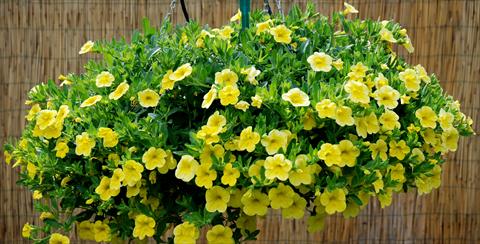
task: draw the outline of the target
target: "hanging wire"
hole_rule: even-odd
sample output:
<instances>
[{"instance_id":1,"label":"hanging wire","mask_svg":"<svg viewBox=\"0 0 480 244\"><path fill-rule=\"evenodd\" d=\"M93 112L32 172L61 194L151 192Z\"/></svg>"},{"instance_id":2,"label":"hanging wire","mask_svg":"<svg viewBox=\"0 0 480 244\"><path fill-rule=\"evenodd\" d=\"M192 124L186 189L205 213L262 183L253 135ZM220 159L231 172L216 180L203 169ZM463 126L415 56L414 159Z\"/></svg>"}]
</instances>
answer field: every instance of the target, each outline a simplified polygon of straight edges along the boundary
<instances>
[{"instance_id":1,"label":"hanging wire","mask_svg":"<svg viewBox=\"0 0 480 244\"><path fill-rule=\"evenodd\" d=\"M186 6L184 0L180 0L182 11L186 20L186 22L190 22L190 20L187 9L186 10Z\"/></svg>"},{"instance_id":2,"label":"hanging wire","mask_svg":"<svg viewBox=\"0 0 480 244\"><path fill-rule=\"evenodd\" d=\"M264 0L264 12L269 13L267 14L272 15L272 11L269 3L269 0Z\"/></svg>"},{"instance_id":3,"label":"hanging wire","mask_svg":"<svg viewBox=\"0 0 480 244\"><path fill-rule=\"evenodd\" d=\"M164 22L165 21L171 16L175 9L176 5L176 0L172 0L170 3L170 7L167 13L164 18ZM173 22L173 18L171 21Z\"/></svg>"},{"instance_id":4,"label":"hanging wire","mask_svg":"<svg viewBox=\"0 0 480 244\"><path fill-rule=\"evenodd\" d=\"M281 0L276 0L276 4L278 12L279 12L282 17L282 20L285 21L285 17L284 14L281 4Z\"/></svg>"}]
</instances>

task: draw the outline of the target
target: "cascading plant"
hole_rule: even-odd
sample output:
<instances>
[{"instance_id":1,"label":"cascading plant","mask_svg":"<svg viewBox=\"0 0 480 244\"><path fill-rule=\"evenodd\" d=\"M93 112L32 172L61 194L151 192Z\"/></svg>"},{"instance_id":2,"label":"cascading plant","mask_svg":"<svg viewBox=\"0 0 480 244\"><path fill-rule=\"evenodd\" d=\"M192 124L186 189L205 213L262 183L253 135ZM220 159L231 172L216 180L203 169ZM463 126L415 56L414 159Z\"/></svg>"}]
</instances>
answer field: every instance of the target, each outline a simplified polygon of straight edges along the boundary
<instances>
[{"instance_id":1,"label":"cascading plant","mask_svg":"<svg viewBox=\"0 0 480 244\"><path fill-rule=\"evenodd\" d=\"M391 21L362 20L346 16L359 12L346 3L346 9L328 18L317 13L310 4L304 12L295 6L284 19L257 11L251 14L252 27L241 31L240 12L233 16L230 24L218 29L201 28L196 22L174 27L166 21L159 29L153 29L145 20L143 33L135 33L130 41L86 42L79 54L94 53L104 56L102 60L87 62L84 73L61 75L59 86L52 80L36 86L29 92L27 104L33 106L26 117L27 124L19 141L5 145L6 162L15 161L13 167L21 167L21 178L18 183L32 190L36 210L40 212L41 225L25 224L22 235L38 243L69 243L68 233L75 227L80 239L100 242L152 238L158 242L193 243L199 238L200 228L206 227L206 240L211 243L234 243L255 239L258 233L256 222L258 216L265 216L270 208L280 212L285 219L299 219L308 216L308 231L322 230L325 217L339 212L346 217L356 216L373 197L379 200L382 207L390 205L393 192L417 190L420 195L439 187L444 153L457 150L459 137L473 135L472 120L461 113L459 103L443 93L438 80L420 65L410 65L396 55L392 46L401 45L412 53L413 47L405 29Z\"/></svg>"}]
</instances>

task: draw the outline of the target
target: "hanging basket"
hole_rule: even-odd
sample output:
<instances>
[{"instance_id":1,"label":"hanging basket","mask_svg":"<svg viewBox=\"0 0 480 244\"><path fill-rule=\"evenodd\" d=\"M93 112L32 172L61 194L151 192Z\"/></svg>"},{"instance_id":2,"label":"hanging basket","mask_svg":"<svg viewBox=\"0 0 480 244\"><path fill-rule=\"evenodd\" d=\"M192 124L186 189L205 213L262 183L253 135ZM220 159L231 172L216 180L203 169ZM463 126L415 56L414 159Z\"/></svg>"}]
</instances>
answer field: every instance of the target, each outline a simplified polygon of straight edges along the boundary
<instances>
[{"instance_id":1,"label":"hanging basket","mask_svg":"<svg viewBox=\"0 0 480 244\"><path fill-rule=\"evenodd\" d=\"M241 30L241 11L234 15L229 24L217 29L204 29L194 22L175 27L166 21L158 31L145 22L143 33L135 33L130 44L124 41L89 41L80 49L80 54L93 53L103 56L103 60L87 62L84 73L59 76L59 84L53 81L36 86L29 92L27 103L32 106L20 141L4 146L8 164L13 157L15 167L21 167L20 184L32 190L36 210L41 212L42 223L38 226L24 225L23 236L39 243L49 242L68 243L67 233L75 226L80 239L102 241L154 238L158 242L168 240L177 243L193 243L199 236L199 228L208 228L206 239L211 243L228 243L255 239L258 233L256 222L257 216L265 216L270 208L280 211L284 219L300 219L308 216L308 232L321 230L326 216L339 213L346 217L356 216L372 199L378 199L383 208L391 204L392 193L417 190L421 195L439 187L444 153L457 150L458 137L472 135L472 120L460 112L459 103L443 93L437 78L419 65L408 64L394 52L398 48L414 49L406 30L392 21L360 20L346 16L359 12L347 3L346 9L328 18L317 13L310 4L304 13L296 6L283 18L258 11L250 14L251 27ZM163 235L173 228L173 236Z\"/></svg>"}]
</instances>

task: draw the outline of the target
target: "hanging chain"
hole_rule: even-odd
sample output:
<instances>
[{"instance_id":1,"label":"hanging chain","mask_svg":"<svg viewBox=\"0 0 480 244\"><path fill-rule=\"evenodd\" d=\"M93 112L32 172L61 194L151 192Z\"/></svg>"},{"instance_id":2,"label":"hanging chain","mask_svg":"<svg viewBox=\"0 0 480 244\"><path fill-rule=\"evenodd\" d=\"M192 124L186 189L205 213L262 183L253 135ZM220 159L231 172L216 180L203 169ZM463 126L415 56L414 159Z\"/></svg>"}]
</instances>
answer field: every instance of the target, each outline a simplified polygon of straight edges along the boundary
<instances>
[{"instance_id":1,"label":"hanging chain","mask_svg":"<svg viewBox=\"0 0 480 244\"><path fill-rule=\"evenodd\" d=\"M276 0L276 4L278 12L281 14L283 22L284 20L285 22L285 18L283 10L281 4L281 0Z\"/></svg>"},{"instance_id":2,"label":"hanging chain","mask_svg":"<svg viewBox=\"0 0 480 244\"><path fill-rule=\"evenodd\" d=\"M176 7L176 0L172 0L170 3L170 7L167 13L164 18L164 21L166 21L173 13Z\"/></svg>"}]
</instances>

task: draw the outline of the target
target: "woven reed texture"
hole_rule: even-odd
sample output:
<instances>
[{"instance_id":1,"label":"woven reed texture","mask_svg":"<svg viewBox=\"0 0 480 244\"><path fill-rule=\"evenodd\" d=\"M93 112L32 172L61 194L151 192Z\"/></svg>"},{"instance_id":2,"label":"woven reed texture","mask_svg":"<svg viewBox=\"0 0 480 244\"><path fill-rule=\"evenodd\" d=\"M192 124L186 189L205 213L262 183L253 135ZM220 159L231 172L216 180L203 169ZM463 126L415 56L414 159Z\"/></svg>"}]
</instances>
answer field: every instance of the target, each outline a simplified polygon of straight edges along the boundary
<instances>
[{"instance_id":1,"label":"woven reed texture","mask_svg":"<svg viewBox=\"0 0 480 244\"><path fill-rule=\"evenodd\" d=\"M9 138L19 138L25 123L24 118L27 108L23 103L28 90L36 84L69 72L81 72L88 59L99 57L91 54L79 57L76 53L86 40L99 40L125 37L128 41L133 31L140 28L142 17L148 17L157 27L169 8L169 0L110 1L104 0L0 0L0 146ZM258 223L261 232L258 243L480 243L480 145L480 136L475 136L467 139L461 139L458 151L450 154L444 167L442 186L428 195L419 196L414 192L395 195L391 206L382 210L376 202L372 202L357 218L346 220L341 216L332 216L327 220L324 231L316 234L307 234L305 220L295 221L282 220L279 212L273 212ZM480 133L480 2L468 0L439 0L435 1L417 0L351 0L360 12L359 17L377 19L393 19L407 28L416 49L414 54L408 55L402 49L398 53L413 64L422 63L428 71L437 74L446 92L461 102L463 111L475 120L474 129ZM15 184L18 177L18 170L5 165L2 150L0 153L0 243L29 243L21 238L21 228L25 222L39 223L38 214L32 211L31 193ZM216 27L227 23L238 7L238 0L186 0L191 19ZM317 10L326 15L343 8L341 0L315 0ZM178 5L172 16L174 22L179 24L185 21ZM286 10L296 3L305 8L307 1L284 1L281 6ZM262 0L252 0L252 9L262 8ZM275 1L270 1L275 11Z\"/></svg>"}]
</instances>

